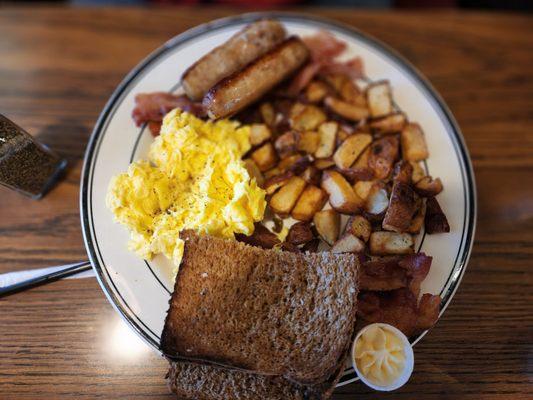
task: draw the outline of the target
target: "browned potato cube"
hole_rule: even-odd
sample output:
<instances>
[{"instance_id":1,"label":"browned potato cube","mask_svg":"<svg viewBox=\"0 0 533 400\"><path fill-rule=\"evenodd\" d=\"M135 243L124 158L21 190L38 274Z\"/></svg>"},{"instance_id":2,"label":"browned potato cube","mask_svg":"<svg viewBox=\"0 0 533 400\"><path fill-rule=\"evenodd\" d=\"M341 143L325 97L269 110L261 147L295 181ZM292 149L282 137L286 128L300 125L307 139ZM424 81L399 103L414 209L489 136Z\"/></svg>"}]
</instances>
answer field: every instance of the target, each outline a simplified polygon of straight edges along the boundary
<instances>
[{"instance_id":1,"label":"browned potato cube","mask_svg":"<svg viewBox=\"0 0 533 400\"><path fill-rule=\"evenodd\" d=\"M281 187L272 197L269 204L273 211L281 216L288 216L296 203L301 194L305 190L306 182L301 178L293 175L286 184Z\"/></svg>"},{"instance_id":2,"label":"browned potato cube","mask_svg":"<svg viewBox=\"0 0 533 400\"><path fill-rule=\"evenodd\" d=\"M358 253L364 251L365 245L363 241L357 237L350 233L346 233L334 243L331 249L331 252L336 253Z\"/></svg>"},{"instance_id":3,"label":"browned potato cube","mask_svg":"<svg viewBox=\"0 0 533 400\"><path fill-rule=\"evenodd\" d=\"M274 167L278 159L277 155L272 143L268 142L263 145L254 151L251 155L252 160L255 162L258 167L262 172Z\"/></svg>"},{"instance_id":4,"label":"browned potato cube","mask_svg":"<svg viewBox=\"0 0 533 400\"><path fill-rule=\"evenodd\" d=\"M269 178L264 182L264 189L267 195L271 195L275 193L278 189L285 185L294 175L290 170L286 172Z\"/></svg>"},{"instance_id":5,"label":"browned potato cube","mask_svg":"<svg viewBox=\"0 0 533 400\"><path fill-rule=\"evenodd\" d=\"M271 138L272 135L270 130L267 125L263 124L252 124L250 127L250 142L252 146L256 146L261 144L267 140Z\"/></svg>"},{"instance_id":6,"label":"browned potato cube","mask_svg":"<svg viewBox=\"0 0 533 400\"><path fill-rule=\"evenodd\" d=\"M301 174L311 163L311 159L307 156L303 156L296 154L283 159L279 162L278 167L282 172L288 171L292 171L296 175Z\"/></svg>"},{"instance_id":7,"label":"browned potato cube","mask_svg":"<svg viewBox=\"0 0 533 400\"><path fill-rule=\"evenodd\" d=\"M355 134L348 137L339 147L334 154L333 159L336 165L340 168L349 168L355 161L364 150L372 141L372 136L368 134Z\"/></svg>"},{"instance_id":8,"label":"browned potato cube","mask_svg":"<svg viewBox=\"0 0 533 400\"><path fill-rule=\"evenodd\" d=\"M336 141L337 146L339 146L354 132L351 132L348 130L346 125L344 126L342 126L338 129Z\"/></svg>"},{"instance_id":9,"label":"browned potato cube","mask_svg":"<svg viewBox=\"0 0 533 400\"><path fill-rule=\"evenodd\" d=\"M397 136L386 136L372 143L368 162L368 166L374 171L374 175L379 179L384 179L388 177L392 171L394 163L398 157L399 149L399 142Z\"/></svg>"},{"instance_id":10,"label":"browned potato cube","mask_svg":"<svg viewBox=\"0 0 533 400\"><path fill-rule=\"evenodd\" d=\"M272 104L268 102L267 102L260 104L259 110L262 118L264 122L267 126L272 127L275 125L276 116L276 112Z\"/></svg>"},{"instance_id":11,"label":"browned potato cube","mask_svg":"<svg viewBox=\"0 0 533 400\"><path fill-rule=\"evenodd\" d=\"M338 73L331 73L333 74L328 74L324 76L325 81L340 95L343 86L346 82L350 81L350 79L347 75Z\"/></svg>"},{"instance_id":12,"label":"browned potato cube","mask_svg":"<svg viewBox=\"0 0 533 400\"><path fill-rule=\"evenodd\" d=\"M328 170L323 172L322 183L322 187L329 195L329 201L332 207L337 211L347 214L352 214L358 212L363 205L363 201L355 193L353 189L343 176L339 172Z\"/></svg>"},{"instance_id":13,"label":"browned potato cube","mask_svg":"<svg viewBox=\"0 0 533 400\"><path fill-rule=\"evenodd\" d=\"M373 171L368 168L357 168L353 167L347 168L342 168L336 167L335 170L342 174L346 178L350 184L352 184L357 181L361 180L365 181L373 179L374 176Z\"/></svg>"},{"instance_id":14,"label":"browned potato cube","mask_svg":"<svg viewBox=\"0 0 533 400\"><path fill-rule=\"evenodd\" d=\"M349 79L343 83L340 89L339 93L342 99L347 102L361 107L366 108L366 99L364 95L354 82Z\"/></svg>"},{"instance_id":15,"label":"browned potato cube","mask_svg":"<svg viewBox=\"0 0 533 400\"><path fill-rule=\"evenodd\" d=\"M424 199L420 199L418 209L412 220L410 225L407 231L408 232L412 234L418 234L421 230L424 224L424 220L426 212L426 200Z\"/></svg>"},{"instance_id":16,"label":"browned potato cube","mask_svg":"<svg viewBox=\"0 0 533 400\"><path fill-rule=\"evenodd\" d=\"M373 129L375 133L383 135L401 132L407 123L407 119L404 113L400 112L397 112L371 121L369 125Z\"/></svg>"},{"instance_id":17,"label":"browned potato cube","mask_svg":"<svg viewBox=\"0 0 533 400\"><path fill-rule=\"evenodd\" d=\"M414 189L420 196L425 197L433 197L442 192L443 188L442 182L439 177L433 180L431 176L425 176L416 183Z\"/></svg>"},{"instance_id":18,"label":"browned potato cube","mask_svg":"<svg viewBox=\"0 0 533 400\"><path fill-rule=\"evenodd\" d=\"M301 174L301 177L308 183L316 186L320 185L321 177L321 171L313 165L307 167L305 171Z\"/></svg>"},{"instance_id":19,"label":"browned potato cube","mask_svg":"<svg viewBox=\"0 0 533 400\"><path fill-rule=\"evenodd\" d=\"M337 239L339 235L340 225L340 216L335 210L329 209L325 210L319 211L314 215L313 220L315 226L318 233L323 240L331 246Z\"/></svg>"},{"instance_id":20,"label":"browned potato cube","mask_svg":"<svg viewBox=\"0 0 533 400\"><path fill-rule=\"evenodd\" d=\"M298 222L291 226L288 233L286 241L290 243L296 245L300 245L308 242L314 239L314 236L309 223L307 222Z\"/></svg>"},{"instance_id":21,"label":"browned potato cube","mask_svg":"<svg viewBox=\"0 0 533 400\"><path fill-rule=\"evenodd\" d=\"M413 168L412 177L412 183L416 183L420 180L426 176L426 174L420 163L412 161L408 161Z\"/></svg>"},{"instance_id":22,"label":"browned potato cube","mask_svg":"<svg viewBox=\"0 0 533 400\"><path fill-rule=\"evenodd\" d=\"M310 131L314 130L321 124L326 121L326 114L318 107L314 105L305 105L303 108L299 107L302 110L293 114L295 115L290 117L290 123L292 128L298 131Z\"/></svg>"},{"instance_id":23,"label":"browned potato cube","mask_svg":"<svg viewBox=\"0 0 533 400\"><path fill-rule=\"evenodd\" d=\"M288 131L278 137L275 141L275 147L280 158L282 159L290 155L296 153L299 139L299 133L294 131Z\"/></svg>"},{"instance_id":24,"label":"browned potato cube","mask_svg":"<svg viewBox=\"0 0 533 400\"><path fill-rule=\"evenodd\" d=\"M319 145L315 153L315 158L327 158L332 156L335 146L336 136L338 129L338 124L335 122L326 122L321 124L319 128L320 140Z\"/></svg>"},{"instance_id":25,"label":"browned potato cube","mask_svg":"<svg viewBox=\"0 0 533 400\"><path fill-rule=\"evenodd\" d=\"M407 184L410 184L412 180L413 168L411 164L408 161L402 160L398 161L394 167L393 174L393 180L403 182Z\"/></svg>"},{"instance_id":26,"label":"browned potato cube","mask_svg":"<svg viewBox=\"0 0 533 400\"><path fill-rule=\"evenodd\" d=\"M282 173L279 169L280 168L275 167L268 170L263 173L266 180L274 176L278 175Z\"/></svg>"},{"instance_id":27,"label":"browned potato cube","mask_svg":"<svg viewBox=\"0 0 533 400\"><path fill-rule=\"evenodd\" d=\"M346 227L346 231L352 234L360 239L364 242L368 242L372 230L370 222L367 219L360 215L356 215L351 217L350 217L347 223Z\"/></svg>"},{"instance_id":28,"label":"browned potato cube","mask_svg":"<svg viewBox=\"0 0 533 400\"><path fill-rule=\"evenodd\" d=\"M353 167L358 168L364 168L368 167L368 162L370 154L371 148L369 145L362 153L357 159L353 165Z\"/></svg>"},{"instance_id":29,"label":"browned potato cube","mask_svg":"<svg viewBox=\"0 0 533 400\"><path fill-rule=\"evenodd\" d=\"M327 159L319 159L315 160L313 164L317 169L322 170L329 168L335 165L334 161L330 158L325 158Z\"/></svg>"},{"instance_id":30,"label":"browned potato cube","mask_svg":"<svg viewBox=\"0 0 533 400\"><path fill-rule=\"evenodd\" d=\"M303 192L294 207L291 214L294 219L302 221L309 221L313 219L314 214L322 209L326 203L328 199L327 193L318 187L312 185L308 185Z\"/></svg>"},{"instance_id":31,"label":"browned potato cube","mask_svg":"<svg viewBox=\"0 0 533 400\"><path fill-rule=\"evenodd\" d=\"M388 194L382 184L375 183L371 188L366 198L365 205L365 211L369 214L374 216L378 216L384 213L387 208L389 203Z\"/></svg>"},{"instance_id":32,"label":"browned potato cube","mask_svg":"<svg viewBox=\"0 0 533 400\"><path fill-rule=\"evenodd\" d=\"M259 223L254 224L254 232L249 236L244 235L239 233L235 235L235 239L240 242L248 244L252 246L256 246L261 247L266 249L270 249L280 244L280 240L278 239L277 235L269 231L266 227Z\"/></svg>"},{"instance_id":33,"label":"browned potato cube","mask_svg":"<svg viewBox=\"0 0 533 400\"><path fill-rule=\"evenodd\" d=\"M366 200L371 190L375 183L375 181L371 180L367 181L357 181L354 185L354 190L359 197L364 200Z\"/></svg>"},{"instance_id":34,"label":"browned potato cube","mask_svg":"<svg viewBox=\"0 0 533 400\"><path fill-rule=\"evenodd\" d=\"M381 81L369 85L366 90L367 100L368 107L372 118L382 117L392 113L394 111L393 109L391 88L388 81Z\"/></svg>"},{"instance_id":35,"label":"browned potato cube","mask_svg":"<svg viewBox=\"0 0 533 400\"><path fill-rule=\"evenodd\" d=\"M245 167L247 170L250 176L250 178L255 178L258 185L258 186L263 187L265 180L263 175L253 160L249 159L245 159L244 161Z\"/></svg>"},{"instance_id":36,"label":"browned potato cube","mask_svg":"<svg viewBox=\"0 0 533 400\"><path fill-rule=\"evenodd\" d=\"M409 123L401 132L401 142L403 158L409 161L418 161L426 159L429 155L426 143L423 132L420 125L413 123Z\"/></svg>"},{"instance_id":37,"label":"browned potato cube","mask_svg":"<svg viewBox=\"0 0 533 400\"><path fill-rule=\"evenodd\" d=\"M334 113L348 120L353 121L359 121L364 119L368 117L369 113L367 108L343 101L333 97L329 96L324 99L324 105Z\"/></svg>"},{"instance_id":38,"label":"browned potato cube","mask_svg":"<svg viewBox=\"0 0 533 400\"><path fill-rule=\"evenodd\" d=\"M329 90L328 85L323 82L314 80L316 81L311 81L308 85L306 89L305 95L307 100L312 103L317 103L323 100L326 95L328 94Z\"/></svg>"},{"instance_id":39,"label":"browned potato cube","mask_svg":"<svg viewBox=\"0 0 533 400\"><path fill-rule=\"evenodd\" d=\"M389 203L382 225L383 229L396 232L404 232L408 230L413 216L416 211L417 201L417 197L410 185L399 181L395 181L393 187Z\"/></svg>"},{"instance_id":40,"label":"browned potato cube","mask_svg":"<svg viewBox=\"0 0 533 400\"><path fill-rule=\"evenodd\" d=\"M297 147L297 151L302 151L309 154L314 154L318 148L320 141L320 133L313 131L307 131L302 133L301 132Z\"/></svg>"},{"instance_id":41,"label":"browned potato cube","mask_svg":"<svg viewBox=\"0 0 533 400\"><path fill-rule=\"evenodd\" d=\"M413 237L407 233L401 233L382 231L374 232L370 235L369 245L371 254L376 255L395 255L410 254L414 252L413 248L414 244Z\"/></svg>"}]
</instances>

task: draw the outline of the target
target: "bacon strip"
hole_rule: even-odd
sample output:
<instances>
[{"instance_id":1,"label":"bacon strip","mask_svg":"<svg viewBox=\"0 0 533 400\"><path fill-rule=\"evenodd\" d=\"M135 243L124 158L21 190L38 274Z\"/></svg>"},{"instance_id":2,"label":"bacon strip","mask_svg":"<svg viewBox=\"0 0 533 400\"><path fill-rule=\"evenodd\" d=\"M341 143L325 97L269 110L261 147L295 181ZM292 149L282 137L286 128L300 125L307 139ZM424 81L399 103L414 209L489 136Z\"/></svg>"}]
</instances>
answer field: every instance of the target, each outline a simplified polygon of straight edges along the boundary
<instances>
[{"instance_id":1,"label":"bacon strip","mask_svg":"<svg viewBox=\"0 0 533 400\"><path fill-rule=\"evenodd\" d=\"M424 295L419 305L417 303L417 299L413 293L407 288L402 288L384 292L365 291L361 292L358 298L358 317L363 320L363 325L377 322L390 324L402 331L408 337L414 335L432 327L437 322L440 305L440 296L428 294Z\"/></svg>"},{"instance_id":2,"label":"bacon strip","mask_svg":"<svg viewBox=\"0 0 533 400\"><path fill-rule=\"evenodd\" d=\"M307 86L316 75L321 74L327 74L340 73L348 75L352 79L358 79L364 77L363 60L359 57L343 62L333 60L345 51L347 46L345 42L338 40L334 35L327 31L321 31L314 35L301 38L310 50L311 57L311 61L298 72L289 85L288 94L295 97L303 88Z\"/></svg>"},{"instance_id":3,"label":"bacon strip","mask_svg":"<svg viewBox=\"0 0 533 400\"><path fill-rule=\"evenodd\" d=\"M397 257L376 259L362 263L360 274L360 286L361 290L371 290L384 291L393 290L401 288L409 288L417 298L419 292L421 283L425 278L429 272L433 258L422 253L417 254L409 255L402 257Z\"/></svg>"},{"instance_id":4,"label":"bacon strip","mask_svg":"<svg viewBox=\"0 0 533 400\"><path fill-rule=\"evenodd\" d=\"M132 113L132 116L137 126L140 126L145 123L149 123L150 130L154 136L159 134L160 126L164 116L173 109L178 108L191 113L199 117L205 117L206 113L200 103L193 102L184 95L176 95L164 92L155 92L151 93L142 93L135 96L135 106Z\"/></svg>"}]
</instances>

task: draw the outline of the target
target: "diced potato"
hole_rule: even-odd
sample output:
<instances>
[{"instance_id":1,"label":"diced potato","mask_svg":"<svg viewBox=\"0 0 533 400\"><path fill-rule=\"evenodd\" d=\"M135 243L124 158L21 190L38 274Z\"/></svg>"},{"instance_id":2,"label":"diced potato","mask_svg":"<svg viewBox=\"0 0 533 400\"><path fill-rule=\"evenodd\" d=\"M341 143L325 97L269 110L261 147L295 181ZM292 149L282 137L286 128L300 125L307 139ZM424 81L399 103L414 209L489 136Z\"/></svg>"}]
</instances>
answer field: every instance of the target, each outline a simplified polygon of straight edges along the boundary
<instances>
[{"instance_id":1,"label":"diced potato","mask_svg":"<svg viewBox=\"0 0 533 400\"><path fill-rule=\"evenodd\" d=\"M384 213L387 208L389 203L388 194L384 187L380 183L375 183L370 190L366 198L365 205L365 211L369 214L374 216L378 216Z\"/></svg>"},{"instance_id":2,"label":"diced potato","mask_svg":"<svg viewBox=\"0 0 533 400\"><path fill-rule=\"evenodd\" d=\"M276 138L275 142L275 147L278 154L280 158L284 158L290 155L296 153L299 139L299 133L294 131L289 131Z\"/></svg>"},{"instance_id":3,"label":"diced potato","mask_svg":"<svg viewBox=\"0 0 533 400\"><path fill-rule=\"evenodd\" d=\"M319 211L314 215L313 220L315 226L318 233L323 240L331 246L337 239L339 235L340 225L340 215L335 210L329 209L325 210Z\"/></svg>"},{"instance_id":4,"label":"diced potato","mask_svg":"<svg viewBox=\"0 0 533 400\"><path fill-rule=\"evenodd\" d=\"M288 233L286 241L295 245L299 245L304 244L314 239L314 236L309 223L307 222L298 222L291 226Z\"/></svg>"},{"instance_id":5,"label":"diced potato","mask_svg":"<svg viewBox=\"0 0 533 400\"><path fill-rule=\"evenodd\" d=\"M401 132L407 123L407 119L404 113L400 112L398 112L373 120L369 123L370 127L374 130L375 133L383 135Z\"/></svg>"},{"instance_id":6,"label":"diced potato","mask_svg":"<svg viewBox=\"0 0 533 400\"><path fill-rule=\"evenodd\" d=\"M412 182L413 167L408 161L402 160L397 162L393 170L393 180L402 182L408 184Z\"/></svg>"},{"instance_id":7,"label":"diced potato","mask_svg":"<svg viewBox=\"0 0 533 400\"><path fill-rule=\"evenodd\" d=\"M271 195L275 193L278 189L285 185L295 175L291 171L287 171L287 172L271 177L266 180L264 184L264 189L267 195Z\"/></svg>"},{"instance_id":8,"label":"diced potato","mask_svg":"<svg viewBox=\"0 0 533 400\"><path fill-rule=\"evenodd\" d=\"M252 146L256 146L261 144L267 140L271 138L272 134L268 126L264 124L252 124L250 127L250 142Z\"/></svg>"},{"instance_id":9,"label":"diced potato","mask_svg":"<svg viewBox=\"0 0 533 400\"><path fill-rule=\"evenodd\" d=\"M313 164L317 169L322 170L329 168L335 165L335 163L331 158L328 158L324 159L319 159L315 160Z\"/></svg>"},{"instance_id":10,"label":"diced potato","mask_svg":"<svg viewBox=\"0 0 533 400\"><path fill-rule=\"evenodd\" d=\"M392 190L389 203L382 225L383 229L396 232L404 232L408 230L413 216L416 211L417 201L417 196L409 184L399 181L395 181Z\"/></svg>"},{"instance_id":11,"label":"diced potato","mask_svg":"<svg viewBox=\"0 0 533 400\"><path fill-rule=\"evenodd\" d=\"M342 174L348 181L351 184L360 180L366 181L374 178L373 171L368 168L357 168L353 167L347 168L342 168L336 167L335 170Z\"/></svg>"},{"instance_id":12,"label":"diced potato","mask_svg":"<svg viewBox=\"0 0 533 400\"><path fill-rule=\"evenodd\" d=\"M318 107L314 105L304 105L303 108L299 106L295 110L300 110L299 112L291 110L290 124L292 128L298 131L310 131L314 130L321 124L326 121L326 114Z\"/></svg>"},{"instance_id":13,"label":"diced potato","mask_svg":"<svg viewBox=\"0 0 533 400\"><path fill-rule=\"evenodd\" d=\"M407 233L401 233L382 231L372 232L370 237L369 244L371 254L376 255L395 255L410 254L414 252L413 248L414 244L413 237Z\"/></svg>"},{"instance_id":14,"label":"diced potato","mask_svg":"<svg viewBox=\"0 0 533 400\"><path fill-rule=\"evenodd\" d=\"M365 245L363 241L357 237L350 233L346 233L334 243L331 249L331 252L336 253L360 253L365 249Z\"/></svg>"},{"instance_id":15,"label":"diced potato","mask_svg":"<svg viewBox=\"0 0 533 400\"><path fill-rule=\"evenodd\" d=\"M374 175L379 179L384 179L388 177L392 171L394 163L398 157L399 149L399 142L397 136L386 136L372 143L368 162L368 166L374 171Z\"/></svg>"},{"instance_id":16,"label":"diced potato","mask_svg":"<svg viewBox=\"0 0 533 400\"><path fill-rule=\"evenodd\" d=\"M363 205L363 200L356 195L353 189L343 176L339 172L328 170L323 172L322 183L322 187L329 195L329 201L331 205L335 210L345 214L352 214L358 212Z\"/></svg>"},{"instance_id":17,"label":"diced potato","mask_svg":"<svg viewBox=\"0 0 533 400\"><path fill-rule=\"evenodd\" d=\"M278 159L277 155L272 143L268 142L263 145L254 151L251 155L252 160L255 162L258 167L262 172L274 167Z\"/></svg>"},{"instance_id":18,"label":"diced potato","mask_svg":"<svg viewBox=\"0 0 533 400\"><path fill-rule=\"evenodd\" d=\"M364 95L354 82L349 79L342 84L339 93L342 99L347 102L361 107L366 108L366 99Z\"/></svg>"},{"instance_id":19,"label":"diced potato","mask_svg":"<svg viewBox=\"0 0 533 400\"><path fill-rule=\"evenodd\" d=\"M425 176L416 183L414 188L417 193L423 197L433 197L440 193L444 189L440 178L432 179L432 176Z\"/></svg>"},{"instance_id":20,"label":"diced potato","mask_svg":"<svg viewBox=\"0 0 533 400\"><path fill-rule=\"evenodd\" d=\"M300 134L300 138L298 142L297 149L298 151L302 151L309 154L314 154L318 148L320 141L320 133L313 131L307 131Z\"/></svg>"},{"instance_id":21,"label":"diced potato","mask_svg":"<svg viewBox=\"0 0 533 400\"><path fill-rule=\"evenodd\" d=\"M286 184L279 189L272 197L269 204L273 211L281 216L288 216L296 203L301 194L305 190L306 182L301 178L293 175Z\"/></svg>"},{"instance_id":22,"label":"diced potato","mask_svg":"<svg viewBox=\"0 0 533 400\"><path fill-rule=\"evenodd\" d=\"M407 231L408 232L412 234L418 234L421 230L424 224L424 220L426 211L426 199L420 199L419 206L417 211L411 222L411 223Z\"/></svg>"},{"instance_id":23,"label":"diced potato","mask_svg":"<svg viewBox=\"0 0 533 400\"><path fill-rule=\"evenodd\" d=\"M348 131L347 127L346 125L339 127L337 134L337 138L336 140L337 146L340 146L353 132Z\"/></svg>"},{"instance_id":24,"label":"diced potato","mask_svg":"<svg viewBox=\"0 0 533 400\"><path fill-rule=\"evenodd\" d=\"M338 124L335 122L325 122L320 125L319 130L320 140L319 145L315 153L315 158L327 158L332 156L335 146L336 136L338 129Z\"/></svg>"},{"instance_id":25,"label":"diced potato","mask_svg":"<svg viewBox=\"0 0 533 400\"><path fill-rule=\"evenodd\" d=\"M276 117L276 112L272 104L268 102L267 102L260 104L259 110L262 118L264 122L267 126L272 127L275 125Z\"/></svg>"},{"instance_id":26,"label":"diced potato","mask_svg":"<svg viewBox=\"0 0 533 400\"><path fill-rule=\"evenodd\" d=\"M261 247L267 249L271 249L281 243L277 235L268 230L265 226L257 222L254 226L254 230L252 234L248 236L243 234L236 234L235 237L238 241L254 246Z\"/></svg>"},{"instance_id":27,"label":"diced potato","mask_svg":"<svg viewBox=\"0 0 533 400\"><path fill-rule=\"evenodd\" d=\"M375 183L375 181L371 180L369 181L357 181L354 186L354 190L359 197L364 200L366 200L371 190Z\"/></svg>"},{"instance_id":28,"label":"diced potato","mask_svg":"<svg viewBox=\"0 0 533 400\"><path fill-rule=\"evenodd\" d=\"M324 105L334 113L348 120L353 121L359 121L368 117L369 113L367 108L346 102L336 98L329 96L324 99Z\"/></svg>"},{"instance_id":29,"label":"diced potato","mask_svg":"<svg viewBox=\"0 0 533 400\"><path fill-rule=\"evenodd\" d=\"M263 174L266 180L274 176L281 174L281 171L278 169L280 168L274 167L276 168L272 168L264 172Z\"/></svg>"},{"instance_id":30,"label":"diced potato","mask_svg":"<svg viewBox=\"0 0 533 400\"><path fill-rule=\"evenodd\" d=\"M328 200L328 195L324 190L312 185L308 185L303 192L294 207L291 214L294 219L302 221L309 221L313 219L314 214L322 209Z\"/></svg>"},{"instance_id":31,"label":"diced potato","mask_svg":"<svg viewBox=\"0 0 533 400\"><path fill-rule=\"evenodd\" d=\"M296 176L304 172L307 167L311 164L311 159L307 156L303 156L299 154L296 154L283 159L279 162L278 167L282 172L288 171L292 171Z\"/></svg>"},{"instance_id":32,"label":"diced potato","mask_svg":"<svg viewBox=\"0 0 533 400\"><path fill-rule=\"evenodd\" d=\"M357 159L353 165L353 167L358 168L364 168L368 167L368 161L370 154L371 147L369 145L362 153Z\"/></svg>"},{"instance_id":33,"label":"diced potato","mask_svg":"<svg viewBox=\"0 0 533 400\"><path fill-rule=\"evenodd\" d=\"M420 163L412 161L408 161L413 168L412 177L412 182L416 184L417 182L426 176L426 174Z\"/></svg>"},{"instance_id":34,"label":"diced potato","mask_svg":"<svg viewBox=\"0 0 533 400\"><path fill-rule=\"evenodd\" d=\"M367 102L371 117L374 118L382 117L392 113L394 111L393 109L391 88L388 81L381 81L368 85L366 92L367 98Z\"/></svg>"},{"instance_id":35,"label":"diced potato","mask_svg":"<svg viewBox=\"0 0 533 400\"><path fill-rule=\"evenodd\" d=\"M352 234L360 239L364 242L368 242L372 230L370 222L366 218L361 215L356 215L351 217L350 217L347 223L346 227L346 231Z\"/></svg>"},{"instance_id":36,"label":"diced potato","mask_svg":"<svg viewBox=\"0 0 533 400\"><path fill-rule=\"evenodd\" d=\"M401 142L403 158L409 161L420 161L428 158L429 154L423 132L419 124L413 123L409 123L401 132Z\"/></svg>"},{"instance_id":37,"label":"diced potato","mask_svg":"<svg viewBox=\"0 0 533 400\"><path fill-rule=\"evenodd\" d=\"M316 186L320 185L321 177L322 174L320 170L313 165L307 167L305 171L301 174L301 177L308 183Z\"/></svg>"},{"instance_id":38,"label":"diced potato","mask_svg":"<svg viewBox=\"0 0 533 400\"><path fill-rule=\"evenodd\" d=\"M348 137L340 146L336 151L333 157L336 165L340 168L349 168L372 141L372 136L368 134L355 134Z\"/></svg>"},{"instance_id":39,"label":"diced potato","mask_svg":"<svg viewBox=\"0 0 533 400\"><path fill-rule=\"evenodd\" d=\"M332 73L324 75L324 78L327 83L340 95L341 90L343 85L351 79L347 76L348 75L338 73Z\"/></svg>"},{"instance_id":40,"label":"diced potato","mask_svg":"<svg viewBox=\"0 0 533 400\"><path fill-rule=\"evenodd\" d=\"M305 95L307 100L312 103L317 103L323 100L326 95L328 94L329 90L328 85L323 82L314 80L316 81L311 81L308 85L306 89Z\"/></svg>"},{"instance_id":41,"label":"diced potato","mask_svg":"<svg viewBox=\"0 0 533 400\"><path fill-rule=\"evenodd\" d=\"M252 159L245 159L244 161L245 167L247 170L250 176L250 178L255 178L258 185L258 186L263 187L265 180L263 175L256 164L255 163Z\"/></svg>"}]
</instances>

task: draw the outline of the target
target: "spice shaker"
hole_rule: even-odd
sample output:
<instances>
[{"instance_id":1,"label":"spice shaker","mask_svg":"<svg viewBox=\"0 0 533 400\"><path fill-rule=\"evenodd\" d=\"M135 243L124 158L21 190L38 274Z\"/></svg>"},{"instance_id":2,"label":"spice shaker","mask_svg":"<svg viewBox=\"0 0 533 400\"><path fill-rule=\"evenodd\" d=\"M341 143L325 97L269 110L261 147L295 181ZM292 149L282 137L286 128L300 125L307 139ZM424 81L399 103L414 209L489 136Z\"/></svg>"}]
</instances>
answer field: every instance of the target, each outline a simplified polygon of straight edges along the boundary
<instances>
[{"instance_id":1,"label":"spice shaker","mask_svg":"<svg viewBox=\"0 0 533 400\"><path fill-rule=\"evenodd\" d=\"M50 189L57 180L66 166L66 161L60 157L46 146L40 143L25 131L7 118L0 114L0 184L15 190L34 199L39 199Z\"/></svg>"}]
</instances>

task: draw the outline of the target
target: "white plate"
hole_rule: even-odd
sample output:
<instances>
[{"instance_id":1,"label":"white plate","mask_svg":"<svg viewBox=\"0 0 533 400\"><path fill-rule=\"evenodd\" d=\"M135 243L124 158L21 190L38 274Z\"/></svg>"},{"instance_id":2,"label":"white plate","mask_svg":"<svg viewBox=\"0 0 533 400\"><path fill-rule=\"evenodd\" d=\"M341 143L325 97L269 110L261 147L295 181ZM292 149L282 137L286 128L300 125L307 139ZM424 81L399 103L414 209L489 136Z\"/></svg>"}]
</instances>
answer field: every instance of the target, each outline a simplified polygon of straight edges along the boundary
<instances>
[{"instance_id":1,"label":"white plate","mask_svg":"<svg viewBox=\"0 0 533 400\"><path fill-rule=\"evenodd\" d=\"M419 235L417 247L433 257L432 269L422 286L423 292L438 293L442 298L442 313L451 300L465 270L473 240L475 225L475 184L469 156L459 129L450 112L432 87L411 65L389 48L351 27L312 17L289 14L247 14L217 21L197 27L173 38L150 55L129 74L110 98L97 123L87 149L81 186L81 217L86 247L101 286L109 300L120 314L141 337L158 351L161 333L173 284L170 272L170 264L162 256L146 263L127 250L128 233L124 227L113 222L113 214L105 207L105 195L111 177L126 170L131 161L146 157L148 148L153 139L147 128L137 128L131 117L135 94L143 92L178 90L181 73L197 59L215 46L222 43L245 25L259 17L270 16L280 19L292 34L311 34L320 29L326 29L349 44L348 56L360 55L363 59L368 77L372 80L387 79L391 81L397 105L414 121L420 123L426 134L430 155L425 166L429 173L442 179L445 189L439 196L439 201L448 218L451 228L450 234ZM354 371L350 366L345 372L340 385L356 380Z\"/></svg>"}]
</instances>

